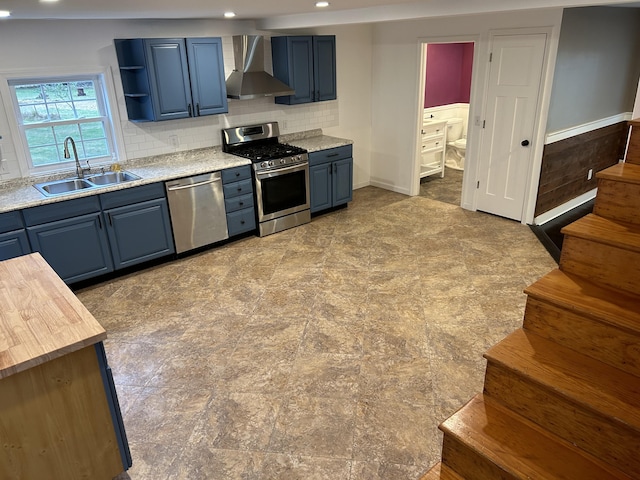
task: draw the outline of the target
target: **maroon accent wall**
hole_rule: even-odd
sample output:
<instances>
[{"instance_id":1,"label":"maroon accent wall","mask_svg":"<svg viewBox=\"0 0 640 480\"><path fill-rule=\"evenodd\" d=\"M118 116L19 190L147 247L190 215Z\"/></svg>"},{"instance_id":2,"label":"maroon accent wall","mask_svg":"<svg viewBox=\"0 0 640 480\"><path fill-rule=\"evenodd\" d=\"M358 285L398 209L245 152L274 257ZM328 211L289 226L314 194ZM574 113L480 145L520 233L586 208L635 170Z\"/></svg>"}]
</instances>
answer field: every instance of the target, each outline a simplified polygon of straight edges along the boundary
<instances>
[{"instance_id":1,"label":"maroon accent wall","mask_svg":"<svg viewBox=\"0 0 640 480\"><path fill-rule=\"evenodd\" d=\"M446 43L444 44L427 44L427 50L425 92L425 108L457 103L469 103L470 95L474 43Z\"/></svg>"}]
</instances>

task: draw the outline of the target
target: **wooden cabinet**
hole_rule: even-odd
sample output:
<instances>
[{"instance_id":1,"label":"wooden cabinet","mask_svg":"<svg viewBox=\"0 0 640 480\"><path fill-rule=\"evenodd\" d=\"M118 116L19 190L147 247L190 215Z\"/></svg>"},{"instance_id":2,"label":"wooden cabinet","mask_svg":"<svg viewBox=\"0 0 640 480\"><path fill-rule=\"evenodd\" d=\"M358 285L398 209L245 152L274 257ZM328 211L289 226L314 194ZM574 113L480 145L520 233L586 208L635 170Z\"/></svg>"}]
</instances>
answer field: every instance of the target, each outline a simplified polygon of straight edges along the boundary
<instances>
[{"instance_id":1,"label":"wooden cabinet","mask_svg":"<svg viewBox=\"0 0 640 480\"><path fill-rule=\"evenodd\" d=\"M337 99L336 76L336 57L335 36L324 35L322 36L279 36L271 38L274 76L290 86L295 90L295 95L275 97L275 102L279 104L298 104Z\"/></svg>"},{"instance_id":2,"label":"wooden cabinet","mask_svg":"<svg viewBox=\"0 0 640 480\"><path fill-rule=\"evenodd\" d=\"M15 211L0 214L0 261L31 253L31 250L20 212Z\"/></svg>"},{"instance_id":3,"label":"wooden cabinet","mask_svg":"<svg viewBox=\"0 0 640 480\"><path fill-rule=\"evenodd\" d=\"M352 145L339 147L309 153L310 191L310 207L311 213L346 204L352 200L353 173Z\"/></svg>"},{"instance_id":4,"label":"wooden cabinet","mask_svg":"<svg viewBox=\"0 0 640 480\"><path fill-rule=\"evenodd\" d=\"M422 139L421 155L420 178L440 173L441 177L444 177L447 123L446 121L438 122L430 121L424 123L421 131Z\"/></svg>"},{"instance_id":5,"label":"wooden cabinet","mask_svg":"<svg viewBox=\"0 0 640 480\"><path fill-rule=\"evenodd\" d=\"M101 216L100 205L97 196L93 196L24 209L23 213L32 250L39 252L66 283L73 283L113 271L113 265L106 233Z\"/></svg>"},{"instance_id":6,"label":"wooden cabinet","mask_svg":"<svg viewBox=\"0 0 640 480\"><path fill-rule=\"evenodd\" d=\"M227 219L227 226L229 237L255 230L256 226L255 209L253 190L253 186L250 166L241 166L222 171L222 178L225 203L225 208Z\"/></svg>"},{"instance_id":7,"label":"wooden cabinet","mask_svg":"<svg viewBox=\"0 0 640 480\"><path fill-rule=\"evenodd\" d=\"M168 255L175 252L167 203L163 183L156 183L139 187L107 193L100 196L106 228L115 270Z\"/></svg>"},{"instance_id":8,"label":"wooden cabinet","mask_svg":"<svg viewBox=\"0 0 640 480\"><path fill-rule=\"evenodd\" d=\"M131 467L132 461L112 376L102 342L106 337L106 332L47 264L38 253L0 262L0 289L3 293L0 308L0 338L12 339L10 343L0 342L0 424L3 446L0 450L0 476L3 480L88 478L99 480L109 480Z\"/></svg>"},{"instance_id":9,"label":"wooden cabinet","mask_svg":"<svg viewBox=\"0 0 640 480\"><path fill-rule=\"evenodd\" d=\"M222 43L220 38L172 38L156 39L114 39L129 120L134 121L156 121L191 117L224 113L228 111L222 52Z\"/></svg>"}]
</instances>

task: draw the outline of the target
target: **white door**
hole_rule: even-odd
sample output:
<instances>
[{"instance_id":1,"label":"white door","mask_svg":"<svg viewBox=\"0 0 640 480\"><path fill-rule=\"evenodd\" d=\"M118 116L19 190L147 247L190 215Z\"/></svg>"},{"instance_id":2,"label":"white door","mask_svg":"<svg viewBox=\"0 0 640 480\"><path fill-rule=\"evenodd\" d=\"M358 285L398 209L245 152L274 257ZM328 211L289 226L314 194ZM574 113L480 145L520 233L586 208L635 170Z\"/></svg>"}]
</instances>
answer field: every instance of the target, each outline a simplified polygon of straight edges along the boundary
<instances>
[{"instance_id":1,"label":"white door","mask_svg":"<svg viewBox=\"0 0 640 480\"><path fill-rule=\"evenodd\" d=\"M538 102L546 40L546 34L528 34L526 35L496 35L492 37L491 61L486 106L487 110L482 138L479 162L477 209L512 219L521 220L533 149L531 145L538 108Z\"/></svg>"}]
</instances>

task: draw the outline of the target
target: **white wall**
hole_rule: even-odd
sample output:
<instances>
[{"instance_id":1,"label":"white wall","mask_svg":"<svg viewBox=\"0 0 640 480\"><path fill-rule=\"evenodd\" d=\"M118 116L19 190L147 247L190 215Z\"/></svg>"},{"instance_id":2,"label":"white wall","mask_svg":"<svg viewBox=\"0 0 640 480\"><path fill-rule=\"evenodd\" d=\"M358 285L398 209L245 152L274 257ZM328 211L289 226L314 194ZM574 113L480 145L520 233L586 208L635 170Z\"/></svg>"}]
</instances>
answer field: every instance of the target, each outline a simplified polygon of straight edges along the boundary
<instances>
[{"instance_id":1,"label":"white wall","mask_svg":"<svg viewBox=\"0 0 640 480\"><path fill-rule=\"evenodd\" d=\"M23 71L27 74L37 69L41 74L50 71L73 73L76 68L101 67L110 69L113 75L117 109L114 113L115 127L121 129L124 146L121 156L130 159L174 152L174 148L169 141L170 136L177 135L179 139L178 151L219 145L221 141L220 129L232 126L267 121L280 121L282 133L286 133L321 128L329 134L354 139L355 184L368 185L369 165L370 70L371 28L362 26L336 28L338 56L338 100L295 106L276 105L272 98L248 100L229 100L229 114L159 122L133 123L128 121L113 42L113 38L222 36L226 77L234 67L231 35L260 33L266 35L265 62L271 65L269 33L256 31L253 22L228 22L215 20L131 21L55 21L4 21L0 33L0 74ZM20 150L15 144L8 126L8 115L14 115L11 111L5 112L0 101L0 146L7 161L4 170L0 171L0 181L21 176L17 160ZM324 28L323 33L332 34L334 29ZM358 86L363 79L364 84L361 92Z\"/></svg>"},{"instance_id":2,"label":"white wall","mask_svg":"<svg viewBox=\"0 0 640 480\"><path fill-rule=\"evenodd\" d=\"M479 41L475 49L477 62L474 66L470 111L472 115L481 115L483 98L482 93L487 71L489 34L491 30L531 27L552 27L557 37L561 19L562 9L550 9L521 12L453 17L441 19L381 23L374 26L373 35L373 83L371 184L407 194L411 194L417 142L417 121L422 113L422 107L416 99L420 98L420 76L421 42L456 36L463 38L477 37ZM468 133L468 147L478 144L478 131L472 128ZM470 185L467 172L473 165L466 164L465 185Z\"/></svg>"}]
</instances>

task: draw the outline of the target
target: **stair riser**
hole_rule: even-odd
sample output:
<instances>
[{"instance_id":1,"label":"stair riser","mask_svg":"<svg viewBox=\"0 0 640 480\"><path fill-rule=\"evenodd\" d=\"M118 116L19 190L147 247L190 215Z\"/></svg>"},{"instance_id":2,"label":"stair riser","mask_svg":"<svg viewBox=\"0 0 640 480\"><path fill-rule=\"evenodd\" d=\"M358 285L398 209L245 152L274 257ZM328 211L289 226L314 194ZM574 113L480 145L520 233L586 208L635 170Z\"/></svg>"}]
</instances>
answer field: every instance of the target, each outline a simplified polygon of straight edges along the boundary
<instances>
[{"instance_id":1,"label":"stair riser","mask_svg":"<svg viewBox=\"0 0 640 480\"><path fill-rule=\"evenodd\" d=\"M593 282L633 293L637 292L640 275L640 253L611 246L565 234L560 262L560 270L588 278Z\"/></svg>"},{"instance_id":2,"label":"stair riser","mask_svg":"<svg viewBox=\"0 0 640 480\"><path fill-rule=\"evenodd\" d=\"M640 432L633 431L615 418L607 417L602 413L592 411L553 392L553 386L536 384L518 373L489 361L485 378L485 395L492 396L509 408L569 442L627 473L635 478L640 476L640 457L637 451L637 446L640 441Z\"/></svg>"},{"instance_id":3,"label":"stair riser","mask_svg":"<svg viewBox=\"0 0 640 480\"><path fill-rule=\"evenodd\" d=\"M484 480L488 479L503 480L518 480L518 477L504 471L485 457L479 452L471 448L454 436L445 433L443 441L442 454L442 463L446 465L457 473L466 480Z\"/></svg>"},{"instance_id":4,"label":"stair riser","mask_svg":"<svg viewBox=\"0 0 640 480\"><path fill-rule=\"evenodd\" d=\"M600 216L614 220L639 224L640 220L640 185L605 179L599 179L598 184L598 192L594 207L594 213Z\"/></svg>"},{"instance_id":5,"label":"stair riser","mask_svg":"<svg viewBox=\"0 0 640 480\"><path fill-rule=\"evenodd\" d=\"M555 306L540 300L528 297L525 311L524 328L529 331L629 373L640 376L640 336L625 331L608 324L583 316L578 313Z\"/></svg>"}]
</instances>

